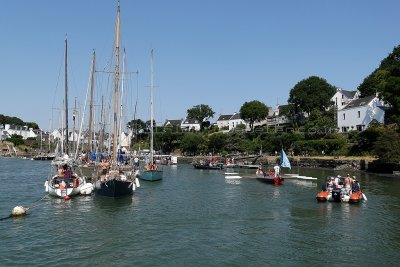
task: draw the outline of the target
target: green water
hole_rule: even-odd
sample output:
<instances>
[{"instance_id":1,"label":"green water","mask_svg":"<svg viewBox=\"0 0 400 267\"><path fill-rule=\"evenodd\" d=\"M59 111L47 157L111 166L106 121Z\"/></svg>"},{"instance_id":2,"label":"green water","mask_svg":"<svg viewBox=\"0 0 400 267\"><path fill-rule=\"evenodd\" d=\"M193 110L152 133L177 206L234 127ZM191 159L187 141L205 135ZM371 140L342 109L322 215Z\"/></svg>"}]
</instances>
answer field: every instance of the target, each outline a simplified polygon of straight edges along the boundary
<instances>
[{"instance_id":1,"label":"green water","mask_svg":"<svg viewBox=\"0 0 400 267\"><path fill-rule=\"evenodd\" d=\"M329 175L340 174L331 170L305 169L294 169L293 173L320 178L317 183L313 182L286 180L281 187L261 183L254 179L226 180L223 171L195 170L191 165L183 164L164 168L164 179L158 182L141 182L141 186L132 197L117 199L92 196L75 198L67 202L54 198L46 198L42 201L34 203L44 195L44 182L49 174L50 167L48 162L0 158L0 216L5 217L15 205L34 206L26 217L0 221L0 266L329 266L389 266L399 263L400 235L400 179L390 178L355 172L369 200L357 205L334 203L317 203L315 196L320 190L324 178Z\"/></svg>"}]
</instances>

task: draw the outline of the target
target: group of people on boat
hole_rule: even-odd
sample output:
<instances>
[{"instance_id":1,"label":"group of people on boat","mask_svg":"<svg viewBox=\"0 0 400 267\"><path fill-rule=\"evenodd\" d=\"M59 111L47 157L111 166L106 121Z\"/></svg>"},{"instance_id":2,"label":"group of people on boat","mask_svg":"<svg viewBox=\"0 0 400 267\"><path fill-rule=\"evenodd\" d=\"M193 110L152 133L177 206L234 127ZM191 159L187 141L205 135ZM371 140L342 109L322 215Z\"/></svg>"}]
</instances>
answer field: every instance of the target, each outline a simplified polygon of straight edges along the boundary
<instances>
[{"instance_id":1,"label":"group of people on boat","mask_svg":"<svg viewBox=\"0 0 400 267\"><path fill-rule=\"evenodd\" d=\"M59 164L58 166L57 175L53 180L54 184L58 184L61 186L67 187L71 187L74 186L74 178L78 177L77 174L72 171L70 166L68 164L64 164L64 165Z\"/></svg>"},{"instance_id":2,"label":"group of people on boat","mask_svg":"<svg viewBox=\"0 0 400 267\"><path fill-rule=\"evenodd\" d=\"M277 178L281 177L280 176L280 166L278 165L274 166L274 170L273 172L270 168L268 171L268 173L265 172L261 165L260 165L257 170L256 173L257 176L261 176L265 177L267 176Z\"/></svg>"},{"instance_id":3,"label":"group of people on boat","mask_svg":"<svg viewBox=\"0 0 400 267\"><path fill-rule=\"evenodd\" d=\"M348 195L360 191L360 185L355 176L352 176L348 174L346 177L341 177L343 176L338 175L335 177L328 177L327 181L322 186L322 191L331 191L334 189L341 189L342 193Z\"/></svg>"}]
</instances>

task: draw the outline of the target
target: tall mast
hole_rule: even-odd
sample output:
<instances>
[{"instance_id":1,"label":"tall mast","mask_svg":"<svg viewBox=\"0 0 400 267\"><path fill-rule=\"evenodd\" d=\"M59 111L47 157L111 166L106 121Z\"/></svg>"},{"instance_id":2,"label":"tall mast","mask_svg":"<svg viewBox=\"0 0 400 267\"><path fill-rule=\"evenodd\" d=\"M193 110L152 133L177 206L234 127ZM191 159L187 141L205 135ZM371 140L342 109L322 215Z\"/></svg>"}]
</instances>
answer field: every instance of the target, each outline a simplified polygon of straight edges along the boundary
<instances>
[{"instance_id":1,"label":"tall mast","mask_svg":"<svg viewBox=\"0 0 400 267\"><path fill-rule=\"evenodd\" d=\"M76 111L76 98L75 96L74 103L74 109L72 117L73 117L73 132L72 136L73 138L72 142L73 140L73 144L72 148L74 152L75 148L75 143L76 145L75 135L76 119L77 112Z\"/></svg>"},{"instance_id":2,"label":"tall mast","mask_svg":"<svg viewBox=\"0 0 400 267\"><path fill-rule=\"evenodd\" d=\"M88 142L88 148L87 152L89 153L91 152L92 142L92 136L93 118L93 103L94 85L94 81L95 63L95 51L93 51L93 57L91 75L91 89L90 108L89 123Z\"/></svg>"},{"instance_id":3,"label":"tall mast","mask_svg":"<svg viewBox=\"0 0 400 267\"><path fill-rule=\"evenodd\" d=\"M114 126L113 147L113 157L115 161L116 164L117 160L117 120L118 104L118 100L119 78L119 60L120 38L120 1L118 0L118 5L116 23L116 45L115 66L115 70L114 91Z\"/></svg>"},{"instance_id":4,"label":"tall mast","mask_svg":"<svg viewBox=\"0 0 400 267\"><path fill-rule=\"evenodd\" d=\"M122 123L123 107L124 89L125 70L125 63L126 57L125 50L124 48L122 67L122 71L121 88L120 106L119 121L119 147L121 147L121 136L120 136L122 133Z\"/></svg>"},{"instance_id":5,"label":"tall mast","mask_svg":"<svg viewBox=\"0 0 400 267\"><path fill-rule=\"evenodd\" d=\"M150 163L153 164L154 160L153 159L153 145L154 147L153 140L153 116L154 118L153 109L153 86L154 88L153 79L154 72L153 67L153 48L151 51L151 65L150 63L151 71L151 75L150 94L150 98L151 96L150 103L150 108L151 108L150 112L151 116L150 121L150 129L151 133L150 146L150 151L151 159Z\"/></svg>"},{"instance_id":6,"label":"tall mast","mask_svg":"<svg viewBox=\"0 0 400 267\"><path fill-rule=\"evenodd\" d=\"M100 139L99 137L100 141L99 148L100 152L103 152L103 144L104 140L103 142L104 137L103 136L104 130L105 126L104 128L103 115L103 97L102 95L101 101L101 105L100 122Z\"/></svg>"},{"instance_id":7,"label":"tall mast","mask_svg":"<svg viewBox=\"0 0 400 267\"><path fill-rule=\"evenodd\" d=\"M67 69L67 36L65 39L65 111L66 127L66 140L65 138L66 144L66 154L69 154L69 147L68 140L69 142L68 130L68 88Z\"/></svg>"}]
</instances>

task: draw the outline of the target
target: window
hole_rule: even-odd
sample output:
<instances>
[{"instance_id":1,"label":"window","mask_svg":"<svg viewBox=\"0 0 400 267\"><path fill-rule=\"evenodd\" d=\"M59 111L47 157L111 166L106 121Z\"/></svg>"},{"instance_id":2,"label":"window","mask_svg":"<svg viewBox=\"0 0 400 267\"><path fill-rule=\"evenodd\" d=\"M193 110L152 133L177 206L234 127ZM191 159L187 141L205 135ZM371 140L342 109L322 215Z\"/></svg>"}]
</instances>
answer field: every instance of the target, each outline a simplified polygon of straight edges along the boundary
<instances>
[{"instance_id":1,"label":"window","mask_svg":"<svg viewBox=\"0 0 400 267\"><path fill-rule=\"evenodd\" d=\"M361 112L359 111L358 111L358 118L362 117L361 116Z\"/></svg>"},{"instance_id":2,"label":"window","mask_svg":"<svg viewBox=\"0 0 400 267\"><path fill-rule=\"evenodd\" d=\"M345 113L343 113L343 120L345 120Z\"/></svg>"}]
</instances>

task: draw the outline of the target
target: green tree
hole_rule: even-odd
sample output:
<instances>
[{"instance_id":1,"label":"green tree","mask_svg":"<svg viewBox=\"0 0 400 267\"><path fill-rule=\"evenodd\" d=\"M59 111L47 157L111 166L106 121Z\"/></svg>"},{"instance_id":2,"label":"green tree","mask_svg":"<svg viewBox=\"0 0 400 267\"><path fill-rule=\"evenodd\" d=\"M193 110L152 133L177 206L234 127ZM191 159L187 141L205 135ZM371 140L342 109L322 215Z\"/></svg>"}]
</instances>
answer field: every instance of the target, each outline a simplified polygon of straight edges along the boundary
<instances>
[{"instance_id":1,"label":"green tree","mask_svg":"<svg viewBox=\"0 0 400 267\"><path fill-rule=\"evenodd\" d=\"M240 115L243 120L248 121L251 129L253 132L254 123L262 120L267 119L266 118L268 114L268 106L261 102L256 100L252 100L254 101L246 102L241 106L240 111Z\"/></svg>"},{"instance_id":2,"label":"green tree","mask_svg":"<svg viewBox=\"0 0 400 267\"><path fill-rule=\"evenodd\" d=\"M359 86L358 89L360 92L362 97L373 95L379 92L379 96L392 106L385 115L385 123L400 123L400 46L396 46L393 50L386 58L381 61L380 66L376 69L368 76L364 80Z\"/></svg>"},{"instance_id":3,"label":"green tree","mask_svg":"<svg viewBox=\"0 0 400 267\"><path fill-rule=\"evenodd\" d=\"M206 141L203 135L198 134L189 132L184 135L181 141L180 147L181 151L189 154L190 155L195 155L201 152L204 152L205 150Z\"/></svg>"},{"instance_id":4,"label":"green tree","mask_svg":"<svg viewBox=\"0 0 400 267\"><path fill-rule=\"evenodd\" d=\"M393 129L387 129L385 132L380 135L374 145L374 150L375 154L379 157L379 161L387 163L391 163L398 164L400 163L400 134L396 131Z\"/></svg>"},{"instance_id":5,"label":"green tree","mask_svg":"<svg viewBox=\"0 0 400 267\"><path fill-rule=\"evenodd\" d=\"M201 130L203 130L204 126L208 126L207 125L206 121L214 116L215 112L209 106L204 104L199 104L201 105L197 105L187 110L187 117L191 119L197 119L200 123Z\"/></svg>"},{"instance_id":6,"label":"green tree","mask_svg":"<svg viewBox=\"0 0 400 267\"><path fill-rule=\"evenodd\" d=\"M336 123L334 119L334 114L335 110L334 109L330 109L327 111L321 111L318 109L316 109L312 111L310 115L307 119L306 126L305 124L306 129L315 129L316 131L329 133L332 129L336 128Z\"/></svg>"},{"instance_id":7,"label":"green tree","mask_svg":"<svg viewBox=\"0 0 400 267\"><path fill-rule=\"evenodd\" d=\"M209 151L213 151L213 154L222 152L225 146L226 138L226 136L222 133L214 133L209 135L208 143L208 147Z\"/></svg>"},{"instance_id":8,"label":"green tree","mask_svg":"<svg viewBox=\"0 0 400 267\"><path fill-rule=\"evenodd\" d=\"M24 143L23 137L21 135L13 134L11 137L6 139L6 141L12 142L14 145L15 146L23 145Z\"/></svg>"},{"instance_id":9,"label":"green tree","mask_svg":"<svg viewBox=\"0 0 400 267\"><path fill-rule=\"evenodd\" d=\"M288 102L295 105L298 111L302 111L310 114L312 110L317 109L323 111L329 108L332 104L330 99L334 94L336 90L334 86L330 85L326 80L316 76L312 76L308 78L303 80L298 83L291 89L289 98Z\"/></svg>"}]
</instances>

